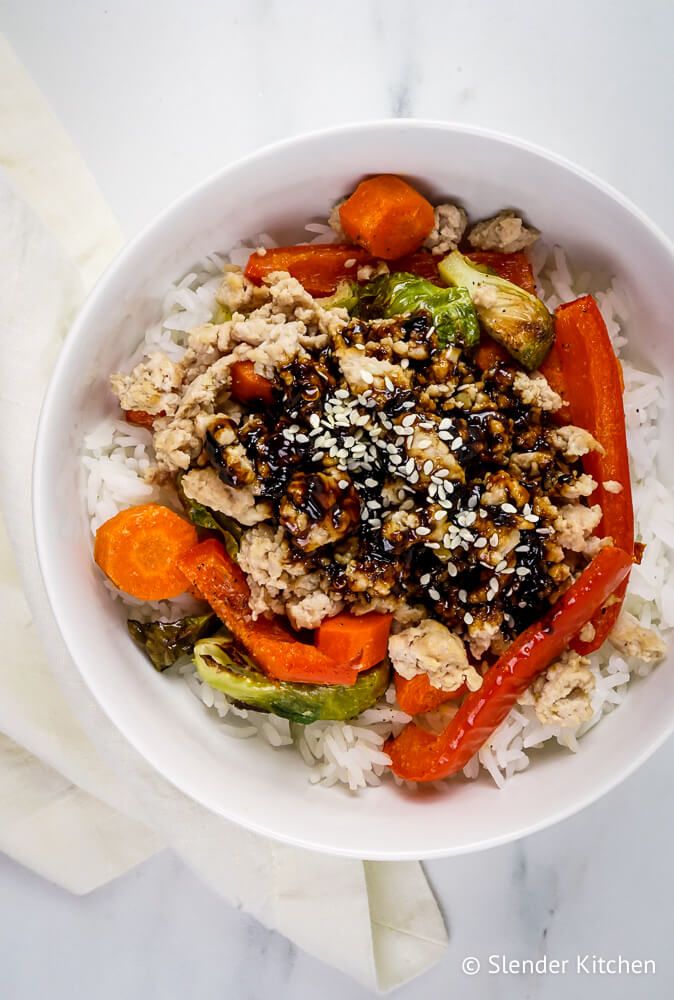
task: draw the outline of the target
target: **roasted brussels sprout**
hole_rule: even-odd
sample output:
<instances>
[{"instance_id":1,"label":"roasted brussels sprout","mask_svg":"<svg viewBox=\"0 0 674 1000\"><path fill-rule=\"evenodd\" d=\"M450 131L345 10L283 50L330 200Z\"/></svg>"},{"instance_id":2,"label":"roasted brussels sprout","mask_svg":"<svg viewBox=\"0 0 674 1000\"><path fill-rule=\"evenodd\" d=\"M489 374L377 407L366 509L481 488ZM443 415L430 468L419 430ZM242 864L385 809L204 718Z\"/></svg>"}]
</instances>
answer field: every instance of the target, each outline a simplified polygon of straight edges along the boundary
<instances>
[{"instance_id":1,"label":"roasted brussels sprout","mask_svg":"<svg viewBox=\"0 0 674 1000\"><path fill-rule=\"evenodd\" d=\"M533 370L538 368L552 345L554 338L553 318L541 300L518 286L498 276L488 268L474 263L455 249L441 261L438 268L441 276L448 284L465 288L469 292L481 323L489 334L506 348L512 356L528 369Z\"/></svg>"},{"instance_id":2,"label":"roasted brussels sprout","mask_svg":"<svg viewBox=\"0 0 674 1000\"><path fill-rule=\"evenodd\" d=\"M130 619L127 624L130 635L151 661L156 670L162 671L173 665L181 656L190 654L198 640L213 634L223 625L213 612L200 616L189 616L169 623L161 622L142 622Z\"/></svg>"},{"instance_id":3,"label":"roasted brussels sprout","mask_svg":"<svg viewBox=\"0 0 674 1000\"><path fill-rule=\"evenodd\" d=\"M354 281L344 279L339 282L335 291L331 296L317 299L319 305L327 309L339 307L344 308L351 313L357 308L360 296L360 289L358 283Z\"/></svg>"},{"instance_id":4,"label":"roasted brussels sprout","mask_svg":"<svg viewBox=\"0 0 674 1000\"><path fill-rule=\"evenodd\" d=\"M178 475L176 482L176 491L190 521L196 526L218 532L222 535L226 550L230 556L235 559L238 553L240 540L243 532L242 528L234 519L223 514L212 510L187 496L182 487L182 480L184 473Z\"/></svg>"},{"instance_id":5,"label":"roasted brussels sprout","mask_svg":"<svg viewBox=\"0 0 674 1000\"><path fill-rule=\"evenodd\" d=\"M268 712L301 724L308 724L320 720L344 720L355 717L372 705L382 696L388 685L389 667L386 661L360 674L354 686L302 684L277 681L260 672L254 662L234 644L232 637L226 635L202 640L195 645L195 662L200 678L238 704L256 711Z\"/></svg>"},{"instance_id":6,"label":"roasted brussels sprout","mask_svg":"<svg viewBox=\"0 0 674 1000\"><path fill-rule=\"evenodd\" d=\"M425 312L431 315L440 346L445 347L451 344L468 347L477 345L480 335L476 312L468 292L460 287L444 288L410 274L402 272L377 277L360 290L357 313L365 318L389 318L400 315Z\"/></svg>"}]
</instances>

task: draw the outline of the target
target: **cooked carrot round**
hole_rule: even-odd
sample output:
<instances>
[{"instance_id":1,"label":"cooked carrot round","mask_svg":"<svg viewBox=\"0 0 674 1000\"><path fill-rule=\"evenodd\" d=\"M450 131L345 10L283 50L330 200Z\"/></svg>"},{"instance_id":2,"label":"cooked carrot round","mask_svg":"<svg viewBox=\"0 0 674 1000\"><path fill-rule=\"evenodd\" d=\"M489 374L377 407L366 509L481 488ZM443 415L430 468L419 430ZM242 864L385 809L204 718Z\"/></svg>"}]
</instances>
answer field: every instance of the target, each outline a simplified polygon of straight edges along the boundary
<instances>
[{"instance_id":1,"label":"cooked carrot round","mask_svg":"<svg viewBox=\"0 0 674 1000\"><path fill-rule=\"evenodd\" d=\"M94 550L94 558L99 567L120 590L141 600L160 600L174 598L189 588L189 582L178 567L178 560L199 540L194 526L166 507L156 504L147 504L123 510L100 526L96 534Z\"/></svg>"}]
</instances>

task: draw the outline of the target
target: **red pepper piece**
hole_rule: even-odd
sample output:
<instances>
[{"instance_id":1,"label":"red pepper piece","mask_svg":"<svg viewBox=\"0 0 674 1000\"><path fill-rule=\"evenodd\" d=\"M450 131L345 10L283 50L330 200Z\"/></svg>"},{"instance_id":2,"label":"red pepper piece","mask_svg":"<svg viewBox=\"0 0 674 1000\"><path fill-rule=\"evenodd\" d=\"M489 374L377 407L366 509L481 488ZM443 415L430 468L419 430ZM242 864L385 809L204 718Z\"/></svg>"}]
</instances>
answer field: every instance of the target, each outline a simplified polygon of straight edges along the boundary
<instances>
[{"instance_id":1,"label":"red pepper piece","mask_svg":"<svg viewBox=\"0 0 674 1000\"><path fill-rule=\"evenodd\" d=\"M404 779L424 782L443 778L460 771L504 720L512 707L538 675L560 655L573 637L595 614L628 574L632 561L631 555L617 548L607 547L600 552L579 577L541 620L524 631L488 671L479 690L469 693L445 730L437 736L410 723L398 737L385 743L384 751L391 756L393 772Z\"/></svg>"},{"instance_id":2,"label":"red pepper piece","mask_svg":"<svg viewBox=\"0 0 674 1000\"><path fill-rule=\"evenodd\" d=\"M467 253L468 258L475 263L484 265L490 268L500 277L521 287L531 294L536 294L536 286L532 268L528 258L524 252L504 253L483 251Z\"/></svg>"},{"instance_id":3,"label":"red pepper piece","mask_svg":"<svg viewBox=\"0 0 674 1000\"><path fill-rule=\"evenodd\" d=\"M634 556L634 522L622 392L622 372L598 306L592 296L584 296L556 309L555 342L542 369L547 378L553 370L552 384L566 399L565 420L588 430L604 446L605 454L591 452L582 458L584 470L599 483L589 502L600 504L603 514L598 530L601 537L611 537L615 545ZM611 631L619 615L627 583L627 579L615 595L617 600L605 609L601 609L592 621L596 636L590 641L573 640L573 648L584 656L598 649ZM623 486L620 493L612 493L602 485L610 480Z\"/></svg>"},{"instance_id":4,"label":"red pepper piece","mask_svg":"<svg viewBox=\"0 0 674 1000\"><path fill-rule=\"evenodd\" d=\"M300 282L309 294L318 297L331 295L335 290L340 280L347 279L356 280L358 268L366 264L373 264L373 259L367 251L353 245L335 244L312 244L268 249L264 255L252 253L245 268L245 276L256 284L261 284L264 277L275 271L287 271ZM354 261L350 267L346 267L346 262Z\"/></svg>"},{"instance_id":5,"label":"red pepper piece","mask_svg":"<svg viewBox=\"0 0 674 1000\"><path fill-rule=\"evenodd\" d=\"M359 672L350 663L334 661L311 645L300 642L280 620L261 618L253 621L249 607L250 592L246 578L239 566L232 560L220 542L214 539L209 539L190 549L178 562L179 568L198 593L212 608L227 627L248 651L260 668L270 676L280 680L302 683L354 685Z\"/></svg>"}]
</instances>

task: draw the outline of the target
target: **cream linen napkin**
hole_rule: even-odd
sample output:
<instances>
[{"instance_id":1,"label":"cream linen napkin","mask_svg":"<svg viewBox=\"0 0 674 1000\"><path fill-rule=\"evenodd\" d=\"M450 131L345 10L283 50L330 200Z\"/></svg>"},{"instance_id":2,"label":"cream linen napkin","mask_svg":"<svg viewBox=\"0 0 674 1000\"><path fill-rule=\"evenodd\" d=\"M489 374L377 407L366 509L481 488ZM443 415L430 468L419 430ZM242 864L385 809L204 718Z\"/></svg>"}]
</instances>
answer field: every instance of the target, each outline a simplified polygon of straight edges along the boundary
<instances>
[{"instance_id":1,"label":"cream linen napkin","mask_svg":"<svg viewBox=\"0 0 674 1000\"><path fill-rule=\"evenodd\" d=\"M0 38L0 424L1 510L5 528L0 522L0 633L4 646L0 664L0 850L72 892L84 893L105 883L162 848L171 845L217 892L306 950L373 989L389 990L422 972L440 958L446 948L446 927L418 863L373 864L327 857L279 845L220 820L178 792L148 766L113 727L90 696L69 657L50 612L37 567L30 516L30 463L40 401L60 343L84 294L121 243L120 232L86 168L4 39Z\"/></svg>"}]
</instances>

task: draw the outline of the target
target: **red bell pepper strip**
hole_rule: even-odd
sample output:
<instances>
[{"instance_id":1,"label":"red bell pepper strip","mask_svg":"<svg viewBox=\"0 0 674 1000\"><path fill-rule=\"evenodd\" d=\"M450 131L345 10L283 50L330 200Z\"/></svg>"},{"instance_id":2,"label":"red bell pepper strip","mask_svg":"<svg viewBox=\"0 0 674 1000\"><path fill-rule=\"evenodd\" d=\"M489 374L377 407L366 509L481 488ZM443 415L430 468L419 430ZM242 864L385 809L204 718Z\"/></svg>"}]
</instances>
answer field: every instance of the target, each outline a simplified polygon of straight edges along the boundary
<instances>
[{"instance_id":1,"label":"red bell pepper strip","mask_svg":"<svg viewBox=\"0 0 674 1000\"><path fill-rule=\"evenodd\" d=\"M463 683L453 691L447 691L433 686L430 682L427 675L422 673L407 679L396 673L394 678L397 700L401 710L412 716L432 711L448 701L457 699L463 695L467 689Z\"/></svg>"},{"instance_id":2,"label":"red bell pepper strip","mask_svg":"<svg viewBox=\"0 0 674 1000\"><path fill-rule=\"evenodd\" d=\"M547 378L554 371L552 382L566 401L565 420L589 430L604 447L606 453L590 452L582 460L585 471L595 479L598 485L589 502L600 504L603 514L598 531L602 537L611 537L615 545L634 556L634 522L622 392L622 372L598 306L592 296L584 296L556 309L555 343L542 369ZM627 584L626 579L609 607L600 609L592 622L596 636L590 641L573 640L573 649L586 656L600 647L614 626L619 614ZM603 484L609 481L618 482L623 487L619 493L610 492Z\"/></svg>"},{"instance_id":3,"label":"red bell pepper strip","mask_svg":"<svg viewBox=\"0 0 674 1000\"><path fill-rule=\"evenodd\" d=\"M267 275L275 271L286 271L298 279L310 294L319 297L332 295L340 281L346 279L357 280L358 269L365 265L375 266L378 261L366 251L349 244L309 244L268 249L264 255L252 253L245 268L245 276L255 284L260 284ZM535 294L535 284L531 267L525 253L521 252L510 254L478 252L467 255L476 262L486 264L502 277ZM388 262L390 272L406 272L441 285L437 267L440 257L422 250Z\"/></svg>"},{"instance_id":4,"label":"red bell pepper strip","mask_svg":"<svg viewBox=\"0 0 674 1000\"><path fill-rule=\"evenodd\" d=\"M394 739L385 744L384 751L391 756L393 773L405 779L422 782L444 778L461 770L505 719L512 707L538 675L561 655L573 636L588 622L628 574L632 561L631 555L615 547L607 547L600 552L579 577L539 622L525 630L484 676L481 688L467 696L446 729L439 736L423 730L411 723Z\"/></svg>"},{"instance_id":5,"label":"red bell pepper strip","mask_svg":"<svg viewBox=\"0 0 674 1000\"><path fill-rule=\"evenodd\" d=\"M531 294L536 295L536 286L532 268L527 256L524 252L505 253L484 251L467 253L468 258L475 263L484 265L490 268L500 277L521 287Z\"/></svg>"},{"instance_id":6,"label":"red bell pepper strip","mask_svg":"<svg viewBox=\"0 0 674 1000\"><path fill-rule=\"evenodd\" d=\"M198 593L212 608L230 631L244 646L261 669L270 676L279 680L302 683L354 685L359 672L349 663L332 659L311 645L301 643L279 619L252 618L249 606L250 589L241 568L230 558L221 542L210 538L190 549L178 562L179 568Z\"/></svg>"},{"instance_id":7,"label":"red bell pepper strip","mask_svg":"<svg viewBox=\"0 0 674 1000\"><path fill-rule=\"evenodd\" d=\"M342 612L323 621L315 633L317 649L332 659L337 659L356 664L358 670L365 670L381 662L387 655L388 641L392 620L392 614L372 612L362 615L354 615L348 612Z\"/></svg>"},{"instance_id":8,"label":"red bell pepper strip","mask_svg":"<svg viewBox=\"0 0 674 1000\"><path fill-rule=\"evenodd\" d=\"M335 244L310 244L269 249L262 255L255 253L251 254L244 272L245 276L255 284L261 284L264 277L275 271L287 271L301 283L307 292L313 296L320 297L331 295L335 290L340 280L349 279L356 280L357 270L364 265L373 263L373 259L367 251L353 245ZM345 266L350 261L355 262L349 267Z\"/></svg>"}]
</instances>

